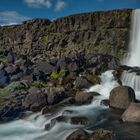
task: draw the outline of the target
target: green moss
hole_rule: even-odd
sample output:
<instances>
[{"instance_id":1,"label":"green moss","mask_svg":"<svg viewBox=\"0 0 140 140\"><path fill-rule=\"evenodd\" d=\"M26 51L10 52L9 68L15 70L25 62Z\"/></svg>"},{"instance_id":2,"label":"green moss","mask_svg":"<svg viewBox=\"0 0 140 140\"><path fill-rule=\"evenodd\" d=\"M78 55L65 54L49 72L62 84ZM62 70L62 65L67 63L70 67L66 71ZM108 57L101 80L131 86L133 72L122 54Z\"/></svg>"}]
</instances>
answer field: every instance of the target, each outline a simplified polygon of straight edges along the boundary
<instances>
[{"instance_id":1,"label":"green moss","mask_svg":"<svg viewBox=\"0 0 140 140\"><path fill-rule=\"evenodd\" d=\"M0 61L1 61L5 63L7 63L7 57L6 56L0 55Z\"/></svg>"},{"instance_id":2,"label":"green moss","mask_svg":"<svg viewBox=\"0 0 140 140\"><path fill-rule=\"evenodd\" d=\"M66 72L65 69L61 69L59 73L59 76L62 77L64 76Z\"/></svg>"},{"instance_id":3,"label":"green moss","mask_svg":"<svg viewBox=\"0 0 140 140\"><path fill-rule=\"evenodd\" d=\"M47 35L46 35L42 37L42 40L46 42L49 40L49 36Z\"/></svg>"},{"instance_id":4,"label":"green moss","mask_svg":"<svg viewBox=\"0 0 140 140\"><path fill-rule=\"evenodd\" d=\"M4 88L2 89L0 89L0 96L2 96L15 90L27 89L30 87L28 85L22 82L18 81L17 82L13 82Z\"/></svg>"},{"instance_id":5,"label":"green moss","mask_svg":"<svg viewBox=\"0 0 140 140\"><path fill-rule=\"evenodd\" d=\"M46 29L45 27L40 27L40 31L44 32Z\"/></svg>"},{"instance_id":6,"label":"green moss","mask_svg":"<svg viewBox=\"0 0 140 140\"><path fill-rule=\"evenodd\" d=\"M124 32L128 32L130 30L127 28L120 28L120 31Z\"/></svg>"},{"instance_id":7,"label":"green moss","mask_svg":"<svg viewBox=\"0 0 140 140\"><path fill-rule=\"evenodd\" d=\"M44 87L48 87L48 84L47 83L39 82L35 82L35 81L31 83L31 86L40 88Z\"/></svg>"},{"instance_id":8,"label":"green moss","mask_svg":"<svg viewBox=\"0 0 140 140\"><path fill-rule=\"evenodd\" d=\"M124 55L125 53L126 55L126 51L124 49L120 49L118 53L119 56L123 57Z\"/></svg>"},{"instance_id":9,"label":"green moss","mask_svg":"<svg viewBox=\"0 0 140 140\"><path fill-rule=\"evenodd\" d=\"M6 49L0 48L0 53L3 53L5 50Z\"/></svg>"},{"instance_id":10,"label":"green moss","mask_svg":"<svg viewBox=\"0 0 140 140\"><path fill-rule=\"evenodd\" d=\"M50 77L53 79L60 79L64 76L66 72L65 69L61 69L58 73L56 72L52 72Z\"/></svg>"},{"instance_id":11,"label":"green moss","mask_svg":"<svg viewBox=\"0 0 140 140\"><path fill-rule=\"evenodd\" d=\"M57 72L52 72L50 77L54 79L59 79L60 76L59 75Z\"/></svg>"},{"instance_id":12,"label":"green moss","mask_svg":"<svg viewBox=\"0 0 140 140\"><path fill-rule=\"evenodd\" d=\"M127 17L125 18L129 17L130 14L127 12L122 12L121 15L121 17Z\"/></svg>"},{"instance_id":13,"label":"green moss","mask_svg":"<svg viewBox=\"0 0 140 140\"><path fill-rule=\"evenodd\" d=\"M51 30L54 26L54 24L52 23L48 25L48 30Z\"/></svg>"}]
</instances>

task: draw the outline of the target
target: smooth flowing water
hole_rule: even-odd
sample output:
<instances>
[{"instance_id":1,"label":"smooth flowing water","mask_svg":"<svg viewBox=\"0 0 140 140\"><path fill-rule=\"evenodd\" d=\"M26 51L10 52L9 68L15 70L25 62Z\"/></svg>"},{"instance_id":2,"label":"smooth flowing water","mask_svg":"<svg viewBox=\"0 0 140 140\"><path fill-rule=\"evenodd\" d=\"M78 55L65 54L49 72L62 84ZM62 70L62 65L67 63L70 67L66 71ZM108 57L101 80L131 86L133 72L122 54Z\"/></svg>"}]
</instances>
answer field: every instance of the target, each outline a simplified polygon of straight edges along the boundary
<instances>
[{"instance_id":1,"label":"smooth flowing water","mask_svg":"<svg viewBox=\"0 0 140 140\"><path fill-rule=\"evenodd\" d=\"M55 114L48 116L44 116L40 114L42 113L32 114L28 114L26 118L3 124L0 125L0 140L28 140L65 140L66 137L71 133L78 128L83 127L85 126L80 125L73 125L68 122L61 122L56 123L54 127L51 130L47 131L44 130L45 126L45 124L49 123L52 119L62 115L65 109L66 110L71 110L75 112L70 115L73 116L84 116L88 117L91 123L87 126L87 130L90 127L98 125L99 121L97 121L97 119L101 112L103 112L108 109L108 108L103 105L100 105L101 100L104 99L108 99L110 91L115 87L119 85L118 84L114 79L112 72L113 71L107 71L100 76L102 81L100 85L96 85L87 90L87 95L89 91L94 91L100 93L101 95L95 98L94 99L91 104L87 105L77 106L70 106L62 108L57 112Z\"/></svg>"},{"instance_id":2,"label":"smooth flowing water","mask_svg":"<svg viewBox=\"0 0 140 140\"><path fill-rule=\"evenodd\" d=\"M126 65L133 67L139 67L140 69L140 9L137 9L132 12L132 20L130 36L129 51L129 52L128 56L124 59L123 64ZM127 85L133 88L136 92L140 92L140 75L137 75L137 73L128 71L124 71L122 75L122 81L124 85Z\"/></svg>"}]
</instances>

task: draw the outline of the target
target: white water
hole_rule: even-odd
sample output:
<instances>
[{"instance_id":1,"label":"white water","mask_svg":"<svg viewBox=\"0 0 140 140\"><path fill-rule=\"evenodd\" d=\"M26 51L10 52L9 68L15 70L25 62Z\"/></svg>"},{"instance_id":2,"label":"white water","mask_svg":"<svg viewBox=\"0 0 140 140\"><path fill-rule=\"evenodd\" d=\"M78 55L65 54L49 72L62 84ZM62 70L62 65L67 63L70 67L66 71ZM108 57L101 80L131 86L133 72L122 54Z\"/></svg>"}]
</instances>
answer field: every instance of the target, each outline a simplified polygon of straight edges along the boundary
<instances>
[{"instance_id":1,"label":"white water","mask_svg":"<svg viewBox=\"0 0 140 140\"><path fill-rule=\"evenodd\" d=\"M130 35L129 51L129 55L126 60L125 63L126 65L131 66L135 66L140 67L140 9L137 9L133 11L132 16L132 23L131 27L132 25L131 30L132 28Z\"/></svg>"},{"instance_id":2,"label":"white water","mask_svg":"<svg viewBox=\"0 0 140 140\"><path fill-rule=\"evenodd\" d=\"M140 9L136 9L138 10L134 10L132 14L132 24L130 36L129 51L129 55L124 59L123 64L126 65L133 67L140 67ZM122 76L121 80L122 78L123 85L126 85L132 87L136 92L138 97L139 95L140 97L140 76L138 75L134 72L124 71L122 75Z\"/></svg>"},{"instance_id":3,"label":"white water","mask_svg":"<svg viewBox=\"0 0 140 140\"><path fill-rule=\"evenodd\" d=\"M96 85L90 88L87 92L94 91L95 91L101 94L101 95L96 97L91 104L87 105L77 106L71 106L65 107L60 110L53 115L51 116L42 116L41 113L33 114L23 119L17 120L10 123L2 124L0 126L0 140L65 140L66 137L71 133L78 128L83 127L85 126L80 125L72 125L69 123L56 123L54 127L49 131L45 131L44 128L45 124L49 123L52 119L58 116L61 116L65 109L66 110L72 110L76 113L70 114L73 116L85 116L93 118L92 121L96 126L96 119L100 114L103 110L108 109L108 108L102 105L100 105L101 100L104 99L108 99L110 91L115 87L119 86L119 84L115 81L113 76L112 71L107 71L100 76L101 78L101 83L100 85Z\"/></svg>"}]
</instances>

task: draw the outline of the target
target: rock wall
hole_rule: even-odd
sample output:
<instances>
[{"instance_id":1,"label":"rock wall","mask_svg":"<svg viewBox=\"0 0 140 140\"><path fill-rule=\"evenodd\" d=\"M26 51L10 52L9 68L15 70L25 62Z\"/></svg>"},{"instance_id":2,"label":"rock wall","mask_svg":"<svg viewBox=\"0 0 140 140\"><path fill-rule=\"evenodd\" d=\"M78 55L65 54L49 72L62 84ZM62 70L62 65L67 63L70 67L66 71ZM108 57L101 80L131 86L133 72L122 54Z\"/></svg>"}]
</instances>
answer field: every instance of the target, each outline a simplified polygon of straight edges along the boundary
<instances>
[{"instance_id":1,"label":"rock wall","mask_svg":"<svg viewBox=\"0 0 140 140\"><path fill-rule=\"evenodd\" d=\"M61 18L51 22L50 20L46 19L35 19L24 22L20 25L0 27L0 47L10 49L17 53L29 55L35 55L41 53L48 55L55 55L59 53L65 53L69 50L77 50L82 49L86 50L90 52L97 53L111 54L116 56L120 56L124 54L127 47L128 42L129 38L129 32L131 20L131 16L132 10L130 9L126 9L124 10L115 10L111 11L99 12L80 14L73 15L66 17Z\"/></svg>"}]
</instances>

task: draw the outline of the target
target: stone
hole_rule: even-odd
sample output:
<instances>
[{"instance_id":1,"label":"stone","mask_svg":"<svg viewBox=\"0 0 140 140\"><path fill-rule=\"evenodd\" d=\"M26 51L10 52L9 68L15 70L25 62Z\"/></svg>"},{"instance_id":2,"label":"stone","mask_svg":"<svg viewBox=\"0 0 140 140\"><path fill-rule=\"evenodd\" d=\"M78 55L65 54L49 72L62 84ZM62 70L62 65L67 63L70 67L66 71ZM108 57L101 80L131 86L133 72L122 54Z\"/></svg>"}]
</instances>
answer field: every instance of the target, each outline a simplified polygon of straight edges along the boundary
<instances>
[{"instance_id":1,"label":"stone","mask_svg":"<svg viewBox=\"0 0 140 140\"><path fill-rule=\"evenodd\" d=\"M116 135L111 131L102 129L98 129L96 130L91 134L89 139L86 140L116 140Z\"/></svg>"},{"instance_id":2,"label":"stone","mask_svg":"<svg viewBox=\"0 0 140 140\"><path fill-rule=\"evenodd\" d=\"M109 101L110 107L120 109L126 109L129 105L130 103L135 101L135 94L134 90L130 87L126 86L120 86L115 88L110 92Z\"/></svg>"},{"instance_id":3,"label":"stone","mask_svg":"<svg viewBox=\"0 0 140 140\"><path fill-rule=\"evenodd\" d=\"M47 95L42 93L33 93L35 94L31 93L33 94L28 94L25 99L25 101L23 101L23 106L24 106L30 110L36 112L37 111L41 111L42 108L46 105L47 105Z\"/></svg>"},{"instance_id":4,"label":"stone","mask_svg":"<svg viewBox=\"0 0 140 140\"><path fill-rule=\"evenodd\" d=\"M79 129L75 131L66 138L66 140L88 140L89 136L89 135L85 130L81 128L82 129Z\"/></svg>"},{"instance_id":5,"label":"stone","mask_svg":"<svg viewBox=\"0 0 140 140\"><path fill-rule=\"evenodd\" d=\"M78 92L77 91L75 98L76 103L79 104L90 104L91 103L93 98L93 94L92 93Z\"/></svg>"},{"instance_id":6,"label":"stone","mask_svg":"<svg viewBox=\"0 0 140 140\"><path fill-rule=\"evenodd\" d=\"M64 88L62 87L56 88L58 87L52 87L48 88L48 90L46 92L46 93L48 97L48 103L51 105L56 104L63 100L66 96Z\"/></svg>"},{"instance_id":7,"label":"stone","mask_svg":"<svg viewBox=\"0 0 140 140\"><path fill-rule=\"evenodd\" d=\"M75 88L78 89L87 89L91 87L93 85L85 78L81 77L77 77L75 83Z\"/></svg>"},{"instance_id":8,"label":"stone","mask_svg":"<svg viewBox=\"0 0 140 140\"><path fill-rule=\"evenodd\" d=\"M140 123L140 103L131 103L125 111L121 117L124 123L125 122L133 122Z\"/></svg>"},{"instance_id":9,"label":"stone","mask_svg":"<svg viewBox=\"0 0 140 140\"><path fill-rule=\"evenodd\" d=\"M75 116L77 117L71 117L71 122L70 120L71 124L78 125L88 125L89 121L88 118L80 116Z\"/></svg>"}]
</instances>

